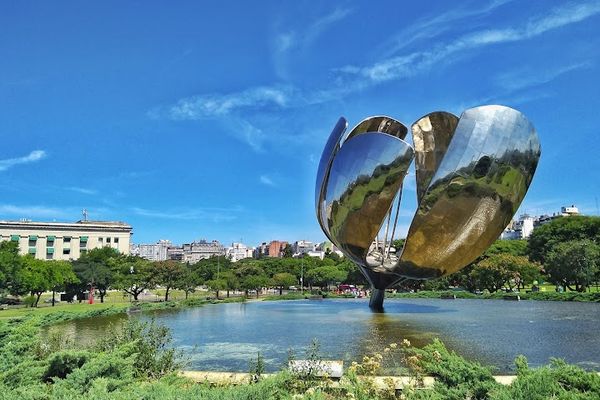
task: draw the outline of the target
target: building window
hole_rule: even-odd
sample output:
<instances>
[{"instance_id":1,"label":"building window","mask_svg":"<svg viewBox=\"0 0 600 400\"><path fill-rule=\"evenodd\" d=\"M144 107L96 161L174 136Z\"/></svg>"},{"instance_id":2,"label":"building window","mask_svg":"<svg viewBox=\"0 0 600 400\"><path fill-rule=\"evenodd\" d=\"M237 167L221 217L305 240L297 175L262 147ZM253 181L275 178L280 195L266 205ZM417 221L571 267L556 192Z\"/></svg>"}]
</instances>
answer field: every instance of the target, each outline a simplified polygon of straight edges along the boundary
<instances>
[{"instance_id":1,"label":"building window","mask_svg":"<svg viewBox=\"0 0 600 400\"><path fill-rule=\"evenodd\" d=\"M117 237L114 238L114 243L117 244L119 243L119 238Z\"/></svg>"},{"instance_id":2,"label":"building window","mask_svg":"<svg viewBox=\"0 0 600 400\"><path fill-rule=\"evenodd\" d=\"M63 239L63 243L70 243L71 241L71 237L64 237Z\"/></svg>"},{"instance_id":3,"label":"building window","mask_svg":"<svg viewBox=\"0 0 600 400\"><path fill-rule=\"evenodd\" d=\"M46 259L48 260L52 260L53 258L53 253L47 253L46 255Z\"/></svg>"},{"instance_id":4,"label":"building window","mask_svg":"<svg viewBox=\"0 0 600 400\"><path fill-rule=\"evenodd\" d=\"M11 241L15 241L18 242L20 238L20 236L18 235L11 235L10 239Z\"/></svg>"},{"instance_id":5,"label":"building window","mask_svg":"<svg viewBox=\"0 0 600 400\"><path fill-rule=\"evenodd\" d=\"M36 245L37 240L37 236L35 235L30 235L29 238L29 244L28 242L29 247L35 247Z\"/></svg>"},{"instance_id":6,"label":"building window","mask_svg":"<svg viewBox=\"0 0 600 400\"><path fill-rule=\"evenodd\" d=\"M87 253L87 249L83 248L80 250L80 254L83 255Z\"/></svg>"},{"instance_id":7,"label":"building window","mask_svg":"<svg viewBox=\"0 0 600 400\"><path fill-rule=\"evenodd\" d=\"M36 248L34 247L30 247L28 250L28 254L34 255L35 257L36 252Z\"/></svg>"},{"instance_id":8,"label":"building window","mask_svg":"<svg viewBox=\"0 0 600 400\"><path fill-rule=\"evenodd\" d=\"M111 243L111 239L112 238L108 237L106 239L107 244L110 244Z\"/></svg>"},{"instance_id":9,"label":"building window","mask_svg":"<svg viewBox=\"0 0 600 400\"><path fill-rule=\"evenodd\" d=\"M64 248L63 251L63 255L70 255L70 249L68 248Z\"/></svg>"},{"instance_id":10,"label":"building window","mask_svg":"<svg viewBox=\"0 0 600 400\"><path fill-rule=\"evenodd\" d=\"M85 248L87 245L88 237L86 236L81 236L80 239L80 248Z\"/></svg>"},{"instance_id":11,"label":"building window","mask_svg":"<svg viewBox=\"0 0 600 400\"><path fill-rule=\"evenodd\" d=\"M103 244L103 238L101 237L99 237L98 240L99 245L102 246Z\"/></svg>"},{"instance_id":12,"label":"building window","mask_svg":"<svg viewBox=\"0 0 600 400\"><path fill-rule=\"evenodd\" d=\"M46 243L47 247L52 247L54 246L55 236L47 236L47 240Z\"/></svg>"}]
</instances>

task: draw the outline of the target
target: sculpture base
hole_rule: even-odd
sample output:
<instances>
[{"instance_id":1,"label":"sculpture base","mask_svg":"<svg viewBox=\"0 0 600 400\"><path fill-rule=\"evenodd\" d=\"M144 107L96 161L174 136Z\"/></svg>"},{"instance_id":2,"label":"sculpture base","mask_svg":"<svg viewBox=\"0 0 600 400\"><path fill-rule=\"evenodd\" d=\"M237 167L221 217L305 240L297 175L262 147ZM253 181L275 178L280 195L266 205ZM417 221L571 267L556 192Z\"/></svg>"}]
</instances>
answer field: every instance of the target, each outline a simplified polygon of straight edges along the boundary
<instances>
[{"instance_id":1,"label":"sculpture base","mask_svg":"<svg viewBox=\"0 0 600 400\"><path fill-rule=\"evenodd\" d=\"M380 311L383 310L383 304L385 296L385 290L381 289L377 289L373 288L371 292L370 300L369 305L370 308L376 311Z\"/></svg>"}]
</instances>

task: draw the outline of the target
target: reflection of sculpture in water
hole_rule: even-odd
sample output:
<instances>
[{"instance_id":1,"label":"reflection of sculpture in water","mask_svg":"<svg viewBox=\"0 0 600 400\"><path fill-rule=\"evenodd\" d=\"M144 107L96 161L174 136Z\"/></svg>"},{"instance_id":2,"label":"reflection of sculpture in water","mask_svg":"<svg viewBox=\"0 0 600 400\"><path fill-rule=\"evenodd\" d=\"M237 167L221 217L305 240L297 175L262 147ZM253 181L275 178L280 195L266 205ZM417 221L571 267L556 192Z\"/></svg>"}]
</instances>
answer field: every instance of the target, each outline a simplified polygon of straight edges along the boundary
<instances>
[{"instance_id":1,"label":"reflection of sculpture in water","mask_svg":"<svg viewBox=\"0 0 600 400\"><path fill-rule=\"evenodd\" d=\"M328 139L319 164L316 186L316 208L318 221L327 237L350 259L355 262L372 286L371 308L383 308L384 289L404 279L427 279L440 277L460 270L478 257L496 240L515 214L528 189L540 156L540 147L537 135L531 123L519 112L506 106L479 106L465 111L460 118L445 112L435 112L422 117L411 126L414 147L404 141L408 130L403 124L389 117L376 116L365 119L346 135L347 121L341 117ZM396 234L403 180L413 159L415 163L418 207L402 249L394 249L392 243ZM383 239L379 240L379 233L383 228Z\"/></svg>"}]
</instances>

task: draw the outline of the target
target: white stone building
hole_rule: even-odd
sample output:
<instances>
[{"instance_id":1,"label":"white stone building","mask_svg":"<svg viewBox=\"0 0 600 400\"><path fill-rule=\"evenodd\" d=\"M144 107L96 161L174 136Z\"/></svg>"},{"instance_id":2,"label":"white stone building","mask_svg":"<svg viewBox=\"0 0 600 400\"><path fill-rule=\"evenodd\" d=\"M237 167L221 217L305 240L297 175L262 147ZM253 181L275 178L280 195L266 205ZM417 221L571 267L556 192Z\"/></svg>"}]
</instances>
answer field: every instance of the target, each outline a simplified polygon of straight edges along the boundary
<instances>
[{"instance_id":1,"label":"white stone building","mask_svg":"<svg viewBox=\"0 0 600 400\"><path fill-rule=\"evenodd\" d=\"M242 259L247 258L251 258L253 255L254 248L249 247L242 243L238 243L234 242L231 246L226 249L226 255L232 262L236 262Z\"/></svg>"},{"instance_id":2,"label":"white stone building","mask_svg":"<svg viewBox=\"0 0 600 400\"><path fill-rule=\"evenodd\" d=\"M78 221L74 223L40 222L27 220L15 221L2 221L0 223L0 240L10 240L18 243L21 255L30 254L39 259L52 260L67 260L78 259L81 255L90 250L103 247L111 247L124 254L130 254L130 240L132 232L132 227L124 222L104 221Z\"/></svg>"}]
</instances>

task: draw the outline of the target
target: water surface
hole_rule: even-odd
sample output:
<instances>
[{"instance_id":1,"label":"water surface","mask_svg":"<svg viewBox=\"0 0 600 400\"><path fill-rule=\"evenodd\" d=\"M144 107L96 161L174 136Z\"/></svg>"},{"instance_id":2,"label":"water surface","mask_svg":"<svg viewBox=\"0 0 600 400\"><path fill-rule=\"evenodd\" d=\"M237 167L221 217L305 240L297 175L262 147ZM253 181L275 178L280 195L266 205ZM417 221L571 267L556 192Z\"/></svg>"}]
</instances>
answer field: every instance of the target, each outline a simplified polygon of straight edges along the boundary
<instances>
[{"instance_id":1,"label":"water surface","mask_svg":"<svg viewBox=\"0 0 600 400\"><path fill-rule=\"evenodd\" d=\"M382 351L387 345L407 339L415 346L422 346L439 337L448 347L467 358L495 366L498 373L507 373L513 370L513 359L520 354L525 354L532 366L547 363L551 357L558 357L587 369L600 370L600 304L592 303L486 300L386 299L384 313L371 313L366 300L339 300L294 301L233 303L213 305L190 309L163 311L134 317L145 319L153 317L159 322L171 328L177 346L183 348L191 363L188 369L223 371L248 371L250 359L255 358L258 352L263 354L269 371L280 369L287 359L290 349L301 359L313 338L319 342L321 355L327 359L359 360L364 355ZM83 343L90 343L125 320L127 316L111 316L67 322L52 328L61 330Z\"/></svg>"}]
</instances>

